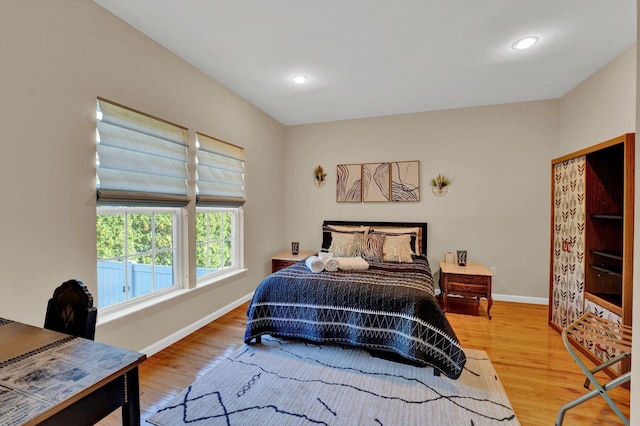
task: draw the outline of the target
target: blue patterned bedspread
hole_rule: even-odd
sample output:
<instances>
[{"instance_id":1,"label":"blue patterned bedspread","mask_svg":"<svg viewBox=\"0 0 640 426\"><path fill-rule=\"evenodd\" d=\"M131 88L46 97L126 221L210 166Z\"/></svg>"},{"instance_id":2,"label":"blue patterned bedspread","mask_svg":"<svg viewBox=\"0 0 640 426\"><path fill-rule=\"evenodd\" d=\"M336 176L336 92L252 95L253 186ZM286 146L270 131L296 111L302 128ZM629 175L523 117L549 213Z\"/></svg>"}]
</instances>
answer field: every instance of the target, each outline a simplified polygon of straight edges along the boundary
<instances>
[{"instance_id":1,"label":"blue patterned bedspread","mask_svg":"<svg viewBox=\"0 0 640 426\"><path fill-rule=\"evenodd\" d=\"M430 366L456 380L461 374L466 358L458 339L434 296L433 279L427 259L423 256L415 256L413 263L370 262L369 270L312 273L302 261L280 270L264 279L257 289L248 310L248 321L244 339L247 344L265 333L277 337L306 339L316 342L337 342L396 354L420 366Z\"/></svg>"}]
</instances>

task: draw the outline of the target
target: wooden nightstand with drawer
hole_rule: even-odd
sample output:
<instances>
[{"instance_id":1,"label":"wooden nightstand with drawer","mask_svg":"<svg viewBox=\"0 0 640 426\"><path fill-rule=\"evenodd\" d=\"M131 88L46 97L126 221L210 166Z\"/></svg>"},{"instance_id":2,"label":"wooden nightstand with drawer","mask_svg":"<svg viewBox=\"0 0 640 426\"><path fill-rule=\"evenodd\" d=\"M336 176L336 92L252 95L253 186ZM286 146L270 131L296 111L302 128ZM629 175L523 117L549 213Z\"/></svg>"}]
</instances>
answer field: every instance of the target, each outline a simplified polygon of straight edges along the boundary
<instances>
[{"instance_id":1,"label":"wooden nightstand with drawer","mask_svg":"<svg viewBox=\"0 0 640 426\"><path fill-rule=\"evenodd\" d=\"M477 298L479 304L480 298L486 298L488 302L487 313L490 320L491 318L490 310L493 302L492 297L492 273L488 268L479 263L469 263L465 266L461 266L451 263L440 262L440 285L442 292L442 301L443 309L446 313L447 307L447 296L452 295Z\"/></svg>"},{"instance_id":2,"label":"wooden nightstand with drawer","mask_svg":"<svg viewBox=\"0 0 640 426\"><path fill-rule=\"evenodd\" d=\"M272 264L272 273L277 271L286 267L294 264L301 260L304 260L308 257L315 254L314 252L306 251L300 251L297 255L293 255L290 251L287 251L279 254L271 258Z\"/></svg>"}]
</instances>

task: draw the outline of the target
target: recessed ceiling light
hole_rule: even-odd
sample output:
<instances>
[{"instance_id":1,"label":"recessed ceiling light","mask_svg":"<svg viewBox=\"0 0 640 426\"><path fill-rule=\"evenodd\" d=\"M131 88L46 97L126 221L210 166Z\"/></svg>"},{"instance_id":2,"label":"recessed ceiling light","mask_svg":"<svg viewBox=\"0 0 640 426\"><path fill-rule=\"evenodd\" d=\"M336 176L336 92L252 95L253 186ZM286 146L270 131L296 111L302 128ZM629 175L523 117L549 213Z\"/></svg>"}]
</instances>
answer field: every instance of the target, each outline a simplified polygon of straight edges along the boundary
<instances>
[{"instance_id":1,"label":"recessed ceiling light","mask_svg":"<svg viewBox=\"0 0 640 426\"><path fill-rule=\"evenodd\" d=\"M539 40L539 38L535 36L529 36L518 40L512 44L512 48L516 50L522 50L527 49L531 47L536 44Z\"/></svg>"},{"instance_id":2,"label":"recessed ceiling light","mask_svg":"<svg viewBox=\"0 0 640 426\"><path fill-rule=\"evenodd\" d=\"M309 79L308 76L304 75L294 75L291 80L298 84L302 84L306 83Z\"/></svg>"}]
</instances>

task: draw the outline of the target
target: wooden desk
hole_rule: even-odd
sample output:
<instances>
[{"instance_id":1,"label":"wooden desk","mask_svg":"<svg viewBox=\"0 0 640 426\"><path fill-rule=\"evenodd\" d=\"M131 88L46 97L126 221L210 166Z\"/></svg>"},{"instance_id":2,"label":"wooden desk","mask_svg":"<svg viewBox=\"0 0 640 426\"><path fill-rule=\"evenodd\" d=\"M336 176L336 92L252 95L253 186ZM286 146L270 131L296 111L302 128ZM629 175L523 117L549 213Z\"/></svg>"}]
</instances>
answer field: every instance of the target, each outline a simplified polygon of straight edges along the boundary
<instances>
[{"instance_id":1,"label":"wooden desk","mask_svg":"<svg viewBox=\"0 0 640 426\"><path fill-rule=\"evenodd\" d=\"M138 366L146 359L146 355L136 352L0 318L0 425L92 425L121 406L124 425L140 425L139 385Z\"/></svg>"},{"instance_id":2,"label":"wooden desk","mask_svg":"<svg viewBox=\"0 0 640 426\"><path fill-rule=\"evenodd\" d=\"M490 320L491 318L490 310L493 302L492 297L492 273L488 268L479 263L469 263L465 266L460 266L454 263L446 263L441 261L439 264L440 270L440 285L442 292L442 299L443 309L446 313L447 307L447 299L448 295L453 295L477 298L478 302L482 296L488 300L487 314Z\"/></svg>"}]
</instances>

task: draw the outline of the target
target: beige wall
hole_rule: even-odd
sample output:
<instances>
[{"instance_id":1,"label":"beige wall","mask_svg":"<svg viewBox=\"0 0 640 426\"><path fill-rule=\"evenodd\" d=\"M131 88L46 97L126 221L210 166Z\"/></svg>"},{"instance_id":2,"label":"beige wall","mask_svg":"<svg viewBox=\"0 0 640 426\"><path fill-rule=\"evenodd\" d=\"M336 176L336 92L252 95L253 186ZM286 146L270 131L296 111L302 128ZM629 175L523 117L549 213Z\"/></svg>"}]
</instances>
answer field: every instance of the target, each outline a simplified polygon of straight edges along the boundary
<instances>
[{"instance_id":1,"label":"beige wall","mask_svg":"<svg viewBox=\"0 0 640 426\"><path fill-rule=\"evenodd\" d=\"M636 96L636 46L634 45L615 58L560 99L560 105L559 114L561 118L558 136L558 144L552 155L556 158L626 133L635 132Z\"/></svg>"},{"instance_id":2,"label":"beige wall","mask_svg":"<svg viewBox=\"0 0 640 426\"><path fill-rule=\"evenodd\" d=\"M444 111L284 128L265 114L90 1L79 0L0 2L2 58L0 68L0 124L4 134L0 146L0 233L3 243L0 249L0 316L42 325L46 301L57 284L71 277L82 278L96 294L95 269L94 110L96 96L108 98L191 128L221 138L247 147L247 204L245 208L245 257L248 273L217 287L199 289L146 311L98 328L98 340L139 350L168 337L249 294L269 269L269 255L286 248L287 241L300 240L303 249L317 249L320 244L320 226L322 219L421 220L429 221L429 258L434 266L445 250L469 249L470 258L498 268L494 291L504 296L546 298L548 290L550 159L636 128L635 48L624 53L560 100ZM335 164L420 159L423 190L419 204L340 204L335 202ZM438 173L445 173L455 181L446 197L433 197L426 182ZM318 163L328 171L328 184L319 190L313 186L311 172Z\"/></svg>"},{"instance_id":3,"label":"beige wall","mask_svg":"<svg viewBox=\"0 0 640 426\"><path fill-rule=\"evenodd\" d=\"M534 102L461 109L288 127L286 133L285 215L287 240L299 240L304 249L317 250L321 243L321 224L323 219L344 219L425 221L429 223L428 256L434 272L445 251L467 249L471 260L495 267L498 273L494 280L494 292L507 297L546 298L548 294L550 154L556 141L558 128L558 101ZM422 200L417 203L336 203L335 198L335 172L337 164L394 161L419 160L421 167ZM440 172L454 180L446 196L440 197L433 196L428 181ZM328 172L327 184L319 189L314 187L311 174L318 163Z\"/></svg>"},{"instance_id":4,"label":"beige wall","mask_svg":"<svg viewBox=\"0 0 640 426\"><path fill-rule=\"evenodd\" d=\"M587 147L622 134L636 131L637 115L640 111L638 107L637 80L637 44L624 52L572 90L560 100L560 109L561 123L558 144L554 152L555 158ZM640 374L636 367L632 380L631 400L636 402L632 403L632 419L638 419L637 409L640 398L640 389L638 385ZM640 263L639 259L640 247L639 239L635 238L634 270L640 272ZM635 192L635 200L640 199L640 174L636 173ZM638 365L638 338L634 338L634 354L633 365ZM636 291L634 297L634 312L637 312L640 305L640 291ZM640 224L640 210L636 200L635 223ZM636 149L636 164L640 164L640 150ZM634 287L638 283L640 275L636 272L634 276ZM634 314L636 329L640 328L637 323L640 315ZM638 235L638 225L634 235Z\"/></svg>"},{"instance_id":5,"label":"beige wall","mask_svg":"<svg viewBox=\"0 0 640 426\"><path fill-rule=\"evenodd\" d=\"M304 249L316 249L321 245L320 226L323 219L345 219L429 221L429 260L435 271L444 251L468 248L471 261L479 261L498 268L498 275L494 280L494 291L500 298L523 300L548 297L549 274L550 160L627 132L635 132L640 95L636 93L637 67L637 45L631 47L558 100L445 111L288 127L286 133L285 215L287 240L300 240ZM354 163L411 160L420 160L423 190L421 202L413 204L343 204L335 202L335 165L343 163ZM428 179L442 172L454 179L447 196L438 199L429 192ZM321 189L314 188L310 173L318 163L328 171L328 183ZM640 400L639 372L632 381L632 401ZM636 199L640 198L640 174L636 175ZM634 295L634 307L640 306L640 290ZM637 404L633 403L632 419L637 418ZM640 270L639 256L635 256L635 270ZM640 350L635 350L634 365L638 363ZM636 223L640 223L640 209L636 209ZM636 161L640 164L640 150L636 150ZM635 253L640 253L640 243L636 243Z\"/></svg>"},{"instance_id":6,"label":"beige wall","mask_svg":"<svg viewBox=\"0 0 640 426\"><path fill-rule=\"evenodd\" d=\"M269 271L269 259L283 235L283 159L284 129L282 125L94 3L86 0L0 1L0 42L2 53L0 69L0 127L4 130L0 146L0 233L3 243L0 247L0 316L42 326L47 301L55 287L68 278L81 278L96 295L95 206L95 102L98 95L191 128L191 139L197 130L243 146L246 150L246 180L248 201L245 207L245 257L248 273L219 286L200 289L141 313L98 327L97 340L140 350L194 323L251 293L257 284Z\"/></svg>"},{"instance_id":7,"label":"beige wall","mask_svg":"<svg viewBox=\"0 0 640 426\"><path fill-rule=\"evenodd\" d=\"M497 268L498 273L494 280L494 292L500 298L526 301L530 298L547 299L549 275L550 159L635 130L635 46L624 52L563 97L555 100L460 109L287 127L286 134L285 218L287 240L299 240L304 249L318 249L321 243L320 227L323 219L346 219L427 221L429 225L429 259L435 271L445 251L467 248L471 261L478 261ZM420 203L385 204L375 203L348 204L335 202L335 170L337 164L393 161L420 160L422 195ZM440 199L432 195L428 181L441 172L454 179L448 194ZM328 184L319 190L312 185L311 172L318 163L328 171Z\"/></svg>"}]
</instances>

